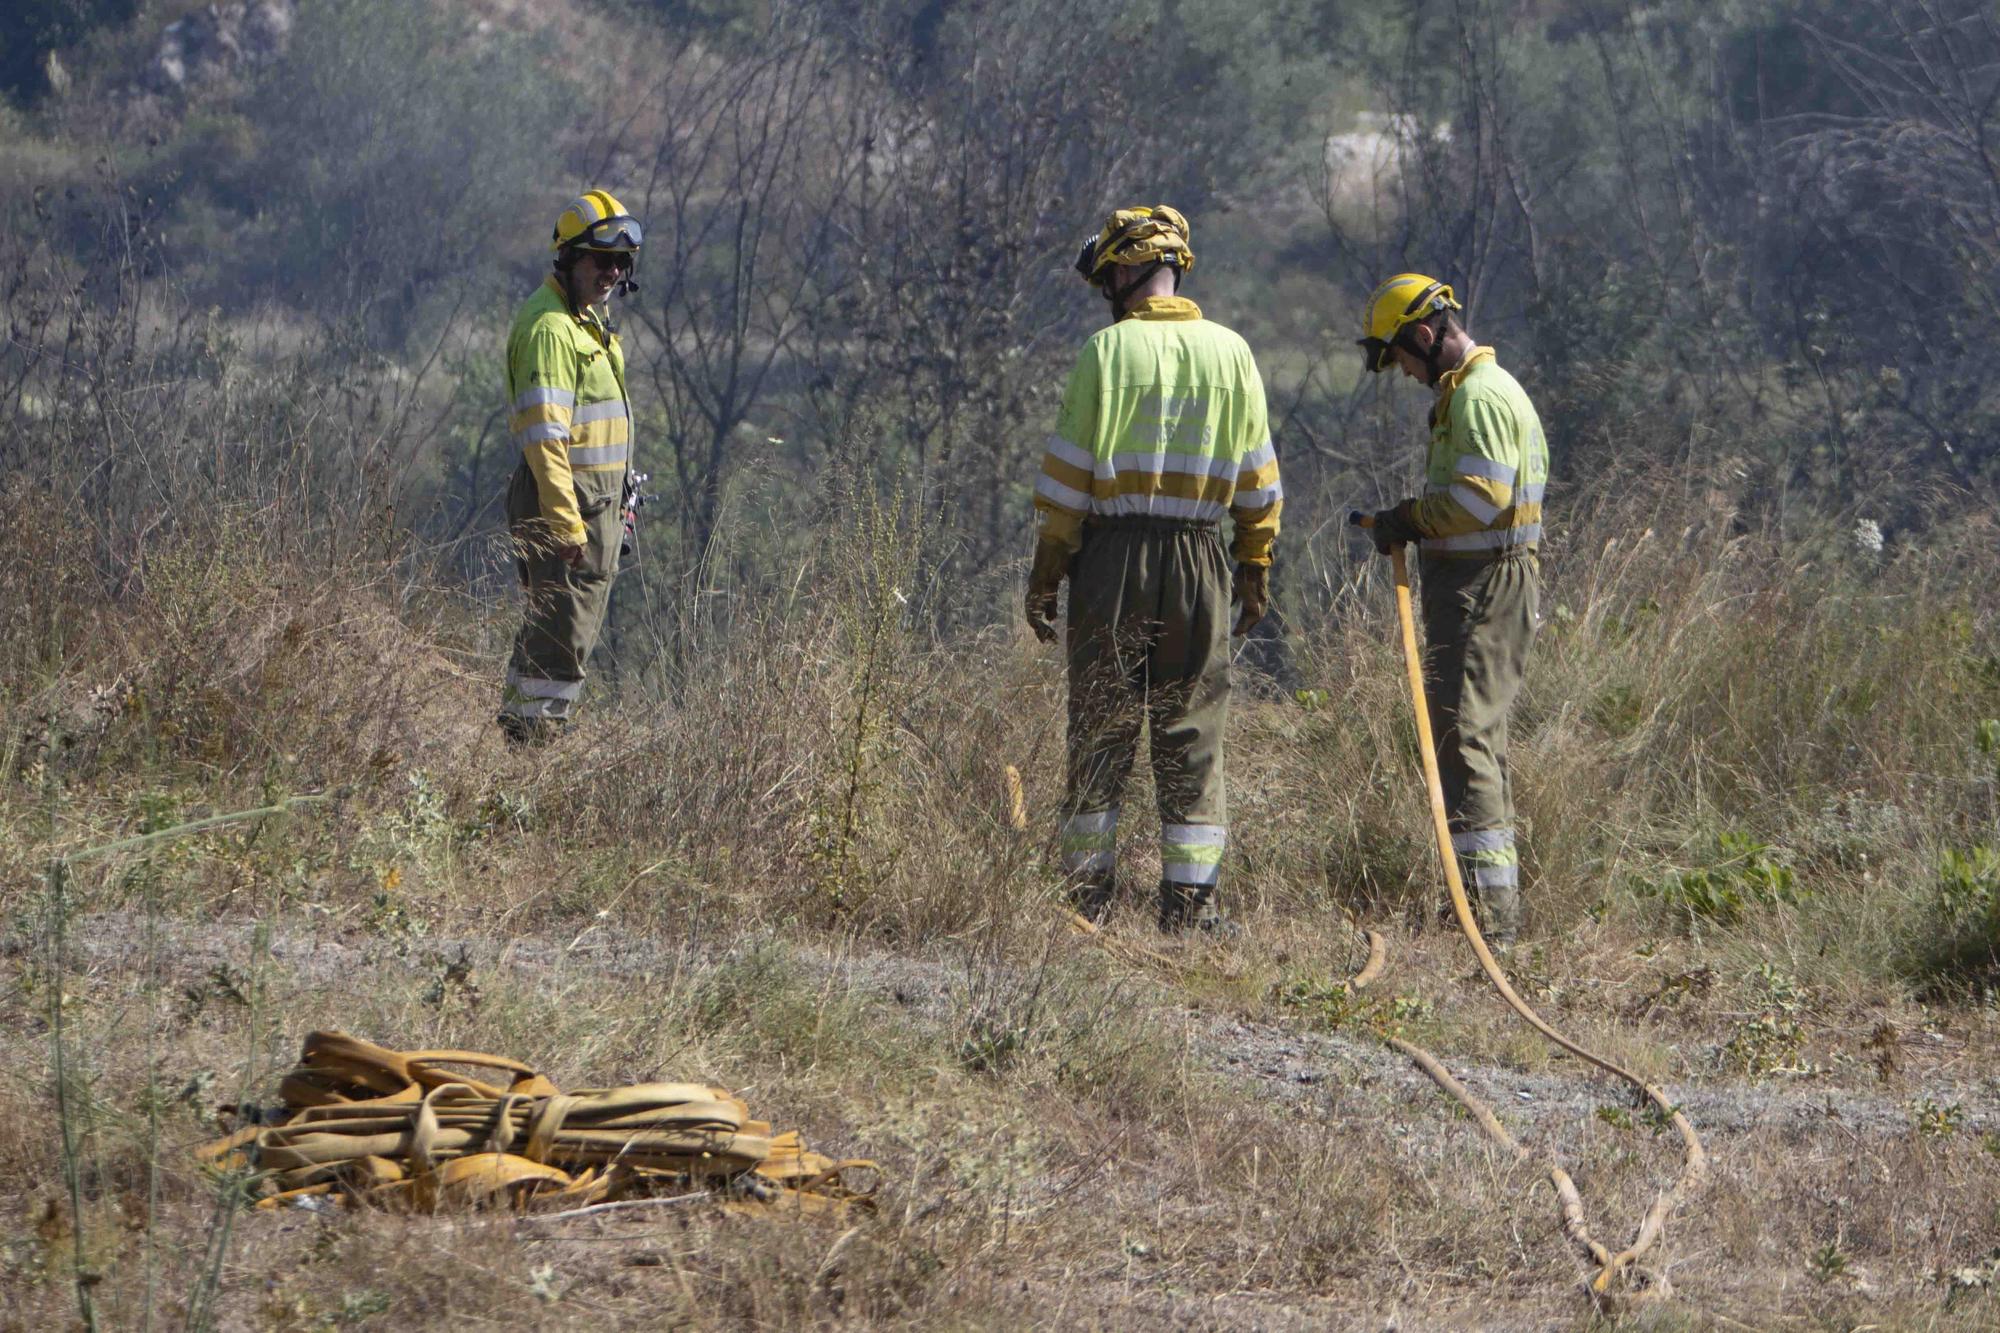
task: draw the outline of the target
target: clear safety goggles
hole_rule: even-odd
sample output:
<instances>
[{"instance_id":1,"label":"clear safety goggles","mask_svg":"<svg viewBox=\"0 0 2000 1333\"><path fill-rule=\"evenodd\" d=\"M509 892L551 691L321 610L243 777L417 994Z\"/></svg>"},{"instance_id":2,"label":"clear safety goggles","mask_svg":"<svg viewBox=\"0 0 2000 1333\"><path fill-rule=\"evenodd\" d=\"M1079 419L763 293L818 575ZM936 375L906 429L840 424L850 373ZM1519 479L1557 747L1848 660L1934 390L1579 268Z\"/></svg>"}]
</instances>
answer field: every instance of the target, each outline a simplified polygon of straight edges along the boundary
<instances>
[{"instance_id":1,"label":"clear safety goggles","mask_svg":"<svg viewBox=\"0 0 2000 1333\"><path fill-rule=\"evenodd\" d=\"M637 219L625 214L618 214L600 220L584 229L570 244L578 247L595 250L638 250L643 243L643 231Z\"/></svg>"}]
</instances>

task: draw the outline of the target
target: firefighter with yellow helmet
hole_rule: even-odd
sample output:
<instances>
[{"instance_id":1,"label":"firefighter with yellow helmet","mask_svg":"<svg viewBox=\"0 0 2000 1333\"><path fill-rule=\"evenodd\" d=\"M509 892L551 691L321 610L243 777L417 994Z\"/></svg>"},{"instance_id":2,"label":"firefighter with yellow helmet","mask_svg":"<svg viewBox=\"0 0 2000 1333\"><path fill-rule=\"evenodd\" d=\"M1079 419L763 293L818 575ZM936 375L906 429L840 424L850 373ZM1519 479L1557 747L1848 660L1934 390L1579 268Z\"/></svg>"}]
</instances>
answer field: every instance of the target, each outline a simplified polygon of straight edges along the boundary
<instances>
[{"instance_id":1,"label":"firefighter with yellow helmet","mask_svg":"<svg viewBox=\"0 0 2000 1333\"><path fill-rule=\"evenodd\" d=\"M1039 533L1026 599L1026 617L1039 638L1052 642L1059 587L1067 576L1068 762L1061 852L1074 901L1093 920L1107 913L1114 896L1116 836L1121 802L1142 727L1148 728L1161 829L1158 919L1162 930L1214 930L1224 924L1216 898L1226 838L1223 738L1229 692L1231 582L1243 607L1233 632L1244 635L1264 614L1282 493L1261 378L1245 341L1177 293L1194 260L1187 221L1170 206L1118 209L1083 245L1075 268L1110 304L1111 323L1088 339L1074 365L1035 489ZM1226 514L1233 522L1233 545L1226 551L1217 527Z\"/></svg>"},{"instance_id":2,"label":"firefighter with yellow helmet","mask_svg":"<svg viewBox=\"0 0 2000 1333\"><path fill-rule=\"evenodd\" d=\"M613 292L629 291L643 233L639 222L608 192L591 189L566 206L556 221L550 246L554 270L516 312L505 350L510 437L522 454L507 494L507 515L528 604L507 671L498 720L510 742L540 742L551 738L567 721L581 691L586 663L601 630L619 560L633 442L623 352L607 312Z\"/></svg>"},{"instance_id":3,"label":"firefighter with yellow helmet","mask_svg":"<svg viewBox=\"0 0 2000 1333\"><path fill-rule=\"evenodd\" d=\"M1545 436L1536 410L1520 383L1497 363L1493 348L1477 345L1456 316L1462 308L1449 285L1418 273L1389 277L1369 298L1360 342L1372 373L1395 367L1434 390L1424 493L1374 515L1371 534L1380 552L1405 542L1417 545L1426 636L1425 681L1454 849L1488 937L1504 945L1517 937L1522 916L1513 805L1506 761L1509 710L1518 691L1538 620L1538 556L1549 462Z\"/></svg>"}]
</instances>

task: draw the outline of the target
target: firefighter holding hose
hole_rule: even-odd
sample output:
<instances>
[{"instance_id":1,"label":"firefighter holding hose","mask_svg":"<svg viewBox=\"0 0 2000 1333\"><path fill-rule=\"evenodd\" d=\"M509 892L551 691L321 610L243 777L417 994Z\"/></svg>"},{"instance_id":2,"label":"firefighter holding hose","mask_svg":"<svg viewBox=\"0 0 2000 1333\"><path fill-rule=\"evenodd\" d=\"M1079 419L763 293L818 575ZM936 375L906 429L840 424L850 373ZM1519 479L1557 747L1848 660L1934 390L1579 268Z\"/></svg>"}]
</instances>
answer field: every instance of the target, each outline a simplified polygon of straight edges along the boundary
<instances>
[{"instance_id":1,"label":"firefighter holding hose","mask_svg":"<svg viewBox=\"0 0 2000 1333\"><path fill-rule=\"evenodd\" d=\"M1371 373L1396 368L1434 391L1423 494L1374 514L1370 533L1380 553L1407 542L1417 546L1425 636L1424 688L1437 734L1437 756L1453 848L1488 940L1505 946L1518 936L1522 918L1518 852L1507 764L1508 714L1521 682L1538 620L1539 576L1537 557L1548 468L1547 444L1537 412L1520 383L1497 363L1493 349L1476 343L1454 313L1463 310L1449 285L1423 275L1404 272L1384 281L1368 299L1361 343Z\"/></svg>"}]
</instances>

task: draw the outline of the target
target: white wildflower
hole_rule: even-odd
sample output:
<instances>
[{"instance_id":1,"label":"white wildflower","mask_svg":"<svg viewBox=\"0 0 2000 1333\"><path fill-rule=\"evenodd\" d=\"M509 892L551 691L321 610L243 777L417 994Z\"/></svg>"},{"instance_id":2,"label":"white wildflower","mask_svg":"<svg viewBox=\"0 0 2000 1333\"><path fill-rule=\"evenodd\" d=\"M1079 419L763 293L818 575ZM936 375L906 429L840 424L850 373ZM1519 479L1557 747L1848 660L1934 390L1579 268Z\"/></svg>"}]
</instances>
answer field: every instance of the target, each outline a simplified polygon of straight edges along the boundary
<instances>
[{"instance_id":1,"label":"white wildflower","mask_svg":"<svg viewBox=\"0 0 2000 1333\"><path fill-rule=\"evenodd\" d=\"M1873 555L1880 555L1884 548L1884 538L1882 529L1874 519L1863 518L1857 522L1853 531L1853 538L1857 547L1864 552Z\"/></svg>"}]
</instances>

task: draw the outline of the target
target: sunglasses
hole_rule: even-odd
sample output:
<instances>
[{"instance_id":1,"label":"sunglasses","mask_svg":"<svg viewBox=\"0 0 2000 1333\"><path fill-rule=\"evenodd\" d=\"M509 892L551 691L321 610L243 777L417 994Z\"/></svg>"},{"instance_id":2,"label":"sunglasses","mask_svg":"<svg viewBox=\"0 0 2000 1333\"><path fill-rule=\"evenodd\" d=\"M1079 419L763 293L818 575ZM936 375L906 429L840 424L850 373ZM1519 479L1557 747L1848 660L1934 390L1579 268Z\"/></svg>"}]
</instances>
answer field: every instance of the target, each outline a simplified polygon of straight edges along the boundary
<instances>
[{"instance_id":1,"label":"sunglasses","mask_svg":"<svg viewBox=\"0 0 2000 1333\"><path fill-rule=\"evenodd\" d=\"M606 251L585 249L581 253L595 261L600 266L617 271L629 271L634 267L635 257L633 251Z\"/></svg>"}]
</instances>

